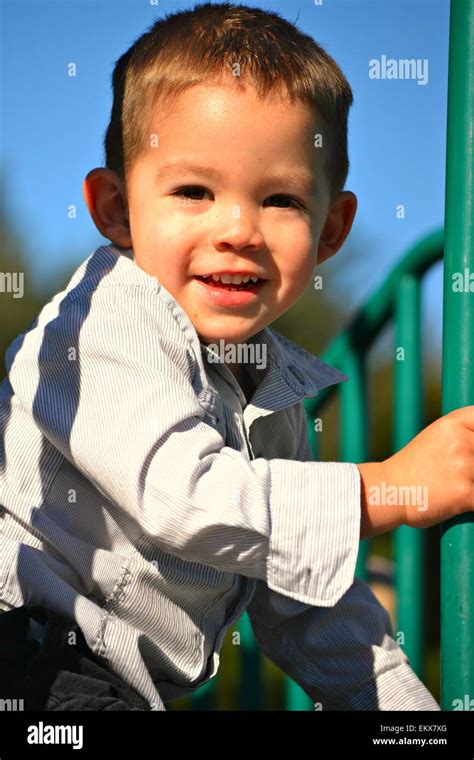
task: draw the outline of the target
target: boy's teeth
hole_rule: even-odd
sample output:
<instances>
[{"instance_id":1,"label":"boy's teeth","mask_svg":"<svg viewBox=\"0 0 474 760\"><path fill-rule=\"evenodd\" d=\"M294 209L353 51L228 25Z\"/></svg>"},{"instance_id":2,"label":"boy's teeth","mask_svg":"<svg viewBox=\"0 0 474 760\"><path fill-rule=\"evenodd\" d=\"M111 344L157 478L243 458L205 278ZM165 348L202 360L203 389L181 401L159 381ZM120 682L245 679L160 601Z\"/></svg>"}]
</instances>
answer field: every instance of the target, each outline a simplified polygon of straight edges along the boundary
<instances>
[{"instance_id":1,"label":"boy's teeth","mask_svg":"<svg viewBox=\"0 0 474 760\"><path fill-rule=\"evenodd\" d=\"M239 274L233 275L225 273L221 275L219 274L211 274L212 279L216 282L220 281L225 284L233 284L238 285L248 283L251 279L253 282L257 282L259 278L257 277L251 277L247 275L243 276ZM208 280L209 276L204 276L203 277Z\"/></svg>"}]
</instances>

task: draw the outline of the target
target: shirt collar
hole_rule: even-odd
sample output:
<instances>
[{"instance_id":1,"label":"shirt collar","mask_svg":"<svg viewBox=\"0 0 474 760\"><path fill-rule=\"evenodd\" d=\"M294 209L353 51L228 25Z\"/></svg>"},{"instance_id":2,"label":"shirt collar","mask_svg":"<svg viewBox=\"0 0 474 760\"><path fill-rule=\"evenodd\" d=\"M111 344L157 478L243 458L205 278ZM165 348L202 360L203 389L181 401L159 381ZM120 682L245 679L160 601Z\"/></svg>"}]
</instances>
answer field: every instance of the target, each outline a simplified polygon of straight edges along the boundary
<instances>
[{"instance_id":1,"label":"shirt collar","mask_svg":"<svg viewBox=\"0 0 474 760\"><path fill-rule=\"evenodd\" d=\"M267 367L264 371L264 375L247 404L242 391L226 364L215 362L216 353L207 345L200 343L202 356L204 362L210 358L216 371L231 384L240 400L243 408L243 417L247 430L251 431L252 425L258 419L295 405L307 398L316 396L320 389L349 379L346 375L322 361L298 344L271 328L265 327L246 342L264 341L267 346ZM262 371L252 367L252 374Z\"/></svg>"},{"instance_id":2,"label":"shirt collar","mask_svg":"<svg viewBox=\"0 0 474 760\"><path fill-rule=\"evenodd\" d=\"M282 371L289 372L292 377L299 385L305 397L311 397L316 395L320 389L348 380L347 376L339 370L329 365L297 343L273 329L268 327L261 331L268 343L272 345L275 350L275 360Z\"/></svg>"},{"instance_id":3,"label":"shirt collar","mask_svg":"<svg viewBox=\"0 0 474 760\"><path fill-rule=\"evenodd\" d=\"M252 404L256 402L257 395L261 395L264 388L278 377L285 383L294 394L294 403L305 398L314 397L322 388L348 380L347 376L339 370L327 364L295 342L271 328L265 327L246 342L264 343L267 347L267 353L268 371L258 386L252 399ZM222 363L217 363L218 356L212 347L201 342L201 348L204 357L222 370ZM273 386L274 392L277 387Z\"/></svg>"}]
</instances>

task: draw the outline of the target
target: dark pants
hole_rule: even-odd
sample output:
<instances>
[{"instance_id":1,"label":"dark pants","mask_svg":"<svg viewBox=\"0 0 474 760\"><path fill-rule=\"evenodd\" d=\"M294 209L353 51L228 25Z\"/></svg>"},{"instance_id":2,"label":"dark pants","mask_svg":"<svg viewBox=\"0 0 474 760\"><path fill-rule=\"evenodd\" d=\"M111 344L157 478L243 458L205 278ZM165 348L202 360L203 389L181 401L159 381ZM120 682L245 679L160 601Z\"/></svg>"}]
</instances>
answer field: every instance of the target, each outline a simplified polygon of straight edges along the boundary
<instances>
[{"instance_id":1,"label":"dark pants","mask_svg":"<svg viewBox=\"0 0 474 760\"><path fill-rule=\"evenodd\" d=\"M150 710L149 704L134 690L113 673L107 670L89 648L77 623L61 617L42 607L21 607L7 612L0 612L0 700L23 700L23 702L2 703L4 709L45 710L49 711L82 710L98 711L105 710L122 710L143 711ZM42 643L30 638L30 617L45 626ZM69 644L68 637L71 632L75 633L75 644Z\"/></svg>"}]
</instances>

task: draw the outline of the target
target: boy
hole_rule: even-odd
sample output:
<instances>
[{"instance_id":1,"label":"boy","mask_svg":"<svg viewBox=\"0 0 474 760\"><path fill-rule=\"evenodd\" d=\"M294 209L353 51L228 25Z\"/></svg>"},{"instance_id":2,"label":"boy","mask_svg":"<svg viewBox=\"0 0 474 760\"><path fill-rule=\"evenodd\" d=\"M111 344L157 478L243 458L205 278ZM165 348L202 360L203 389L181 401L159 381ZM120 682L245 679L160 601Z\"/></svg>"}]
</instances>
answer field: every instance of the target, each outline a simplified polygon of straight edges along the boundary
<instances>
[{"instance_id":1,"label":"boy","mask_svg":"<svg viewBox=\"0 0 474 760\"><path fill-rule=\"evenodd\" d=\"M342 190L347 174L347 114L353 98L350 87L334 61L315 42L276 14L249 7L207 3L156 22L117 62L113 75L114 103L105 141L106 167L92 170L84 181L84 198L97 228L112 244L101 247L76 271L66 289L45 306L34 325L11 345L7 353L8 377L1 387L2 452L0 596L4 637L14 661L1 694L26 698L26 709L165 709L165 702L192 692L216 674L224 634L246 608L261 650L328 710L440 710L392 637L389 617L366 584L353 577L359 540L406 524L424 528L474 507L471 490L473 407L458 410L429 426L401 451L383 463L314 463L308 444L303 399L348 378L267 326L300 298L317 265L336 253L349 233L356 210L355 194ZM367 504L368 488L383 482L398 486L423 483L429 487L429 509ZM262 349L265 367L238 359L241 347ZM221 362L220 343L236 350Z\"/></svg>"}]
</instances>

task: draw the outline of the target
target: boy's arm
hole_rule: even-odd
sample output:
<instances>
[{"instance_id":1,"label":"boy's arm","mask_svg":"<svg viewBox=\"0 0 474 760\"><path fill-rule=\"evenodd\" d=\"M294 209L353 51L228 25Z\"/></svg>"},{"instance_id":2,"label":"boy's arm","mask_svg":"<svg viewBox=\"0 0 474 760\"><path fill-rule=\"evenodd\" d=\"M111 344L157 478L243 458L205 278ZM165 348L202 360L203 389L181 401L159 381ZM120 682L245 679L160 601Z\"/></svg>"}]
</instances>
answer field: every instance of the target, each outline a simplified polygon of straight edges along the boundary
<instances>
[{"instance_id":1,"label":"boy's arm","mask_svg":"<svg viewBox=\"0 0 474 760\"><path fill-rule=\"evenodd\" d=\"M408 664L407 657L394 640L389 616L365 582L355 579L352 585L335 606L323 608L306 605L272 591L261 581L257 581L255 593L246 609L257 641L262 652L297 683L314 702L317 710L357 711L361 710L440 710L439 706Z\"/></svg>"},{"instance_id":2,"label":"boy's arm","mask_svg":"<svg viewBox=\"0 0 474 760\"><path fill-rule=\"evenodd\" d=\"M52 445L66 457L127 519L116 518L136 536L144 535L160 549L188 561L262 580L276 591L314 605L332 606L353 582L360 527L360 475L356 465L348 463L318 463L259 458L250 461L246 454L228 446L209 418L210 392L198 397L201 386L186 333L156 292L136 286L104 286L91 293L78 291L57 304L57 314L45 324L44 319L27 334L13 361L8 375L18 402L29 412L46 439L44 446Z\"/></svg>"},{"instance_id":3,"label":"boy's arm","mask_svg":"<svg viewBox=\"0 0 474 760\"><path fill-rule=\"evenodd\" d=\"M403 503L399 503L400 499L394 499L395 503L387 504L386 499L388 480L385 463L374 462L359 464L358 468L361 475L361 524L360 535L361 539L370 538L379 534L388 532L406 523L407 519L406 509ZM379 500L376 495L380 495Z\"/></svg>"},{"instance_id":4,"label":"boy's arm","mask_svg":"<svg viewBox=\"0 0 474 760\"><path fill-rule=\"evenodd\" d=\"M258 644L263 654L300 686L313 701L316 710L356 711L361 710L439 710L439 706L408 665L407 657L394 640L389 615L376 598L367 584L354 577L352 584L335 606L325 608L305 604L277 593L261 581L257 581L255 593L246 609ZM369 503L370 488L383 482L385 475L382 465L378 463L358 465L361 478L361 509L360 538L367 537L374 529L397 527L391 523L402 518L393 508L378 509ZM302 403L296 407L298 437L297 458L303 462L313 462L313 455L308 441L306 412Z\"/></svg>"},{"instance_id":5,"label":"boy's arm","mask_svg":"<svg viewBox=\"0 0 474 760\"><path fill-rule=\"evenodd\" d=\"M474 404L456 409L436 420L422 430L405 446L383 462L370 462L357 465L361 478L361 511L360 532L361 538L368 538L405 524L411 527L425 528L474 510ZM307 438L306 422L300 434L300 450L303 461L308 461L312 458Z\"/></svg>"},{"instance_id":6,"label":"boy's arm","mask_svg":"<svg viewBox=\"0 0 474 760\"><path fill-rule=\"evenodd\" d=\"M375 499L370 497L375 493L386 494L387 490L383 488L383 483L387 482L387 475L385 462L357 464L361 479L361 504L360 539L369 538L381 533L388 532L398 527L406 522L407 517L405 507L396 503L395 505L377 504ZM309 444L307 427L308 421L302 401L295 409L298 432L298 439L296 459L302 462L315 461Z\"/></svg>"}]
</instances>

